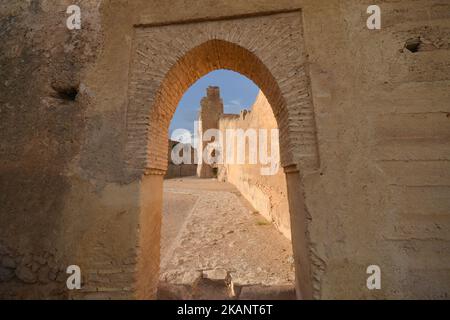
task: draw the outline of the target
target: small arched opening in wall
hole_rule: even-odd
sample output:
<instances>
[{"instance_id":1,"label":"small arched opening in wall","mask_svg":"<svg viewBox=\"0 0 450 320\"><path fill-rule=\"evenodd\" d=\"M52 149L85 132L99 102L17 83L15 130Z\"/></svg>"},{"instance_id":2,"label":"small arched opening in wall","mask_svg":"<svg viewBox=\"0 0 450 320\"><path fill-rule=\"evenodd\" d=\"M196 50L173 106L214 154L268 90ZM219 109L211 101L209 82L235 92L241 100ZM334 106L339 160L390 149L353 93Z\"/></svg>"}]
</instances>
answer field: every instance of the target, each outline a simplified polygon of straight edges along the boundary
<instances>
[{"instance_id":1,"label":"small arched opening in wall","mask_svg":"<svg viewBox=\"0 0 450 320\"><path fill-rule=\"evenodd\" d=\"M307 170L317 165L317 157L314 122L302 45L301 16L298 11L270 16L177 25L137 28L130 75L129 104L127 111L127 128L128 132L127 153L129 157L127 163L130 174L143 178L143 189L148 189L148 197L142 205L139 223L136 281L136 298L154 298L158 284L159 257L163 178L168 164L168 146L167 131L179 101L184 93L195 81L212 71L222 69L238 72L255 82L263 92L271 106L280 131L280 150L281 164L286 174L294 258L295 262L297 294L299 298L311 299L313 295L311 270L307 232L307 218L299 169Z\"/></svg>"}]
</instances>

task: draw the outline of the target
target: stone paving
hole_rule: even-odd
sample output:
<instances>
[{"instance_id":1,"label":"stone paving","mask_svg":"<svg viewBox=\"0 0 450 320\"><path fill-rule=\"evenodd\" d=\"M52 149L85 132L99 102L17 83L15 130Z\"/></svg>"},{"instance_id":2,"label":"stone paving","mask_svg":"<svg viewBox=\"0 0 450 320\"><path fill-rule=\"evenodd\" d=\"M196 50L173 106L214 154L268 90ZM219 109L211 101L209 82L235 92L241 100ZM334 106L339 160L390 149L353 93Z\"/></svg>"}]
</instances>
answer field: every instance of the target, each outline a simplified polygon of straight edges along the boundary
<instances>
[{"instance_id":1,"label":"stone paving","mask_svg":"<svg viewBox=\"0 0 450 320\"><path fill-rule=\"evenodd\" d=\"M290 241L277 231L273 225L252 209L232 185L211 179L182 178L166 180L164 187L164 199L160 284L160 299L177 298L181 299L198 298L236 298L244 295L248 298L281 298L292 298L295 294L293 289L294 273L292 251Z\"/></svg>"}]
</instances>

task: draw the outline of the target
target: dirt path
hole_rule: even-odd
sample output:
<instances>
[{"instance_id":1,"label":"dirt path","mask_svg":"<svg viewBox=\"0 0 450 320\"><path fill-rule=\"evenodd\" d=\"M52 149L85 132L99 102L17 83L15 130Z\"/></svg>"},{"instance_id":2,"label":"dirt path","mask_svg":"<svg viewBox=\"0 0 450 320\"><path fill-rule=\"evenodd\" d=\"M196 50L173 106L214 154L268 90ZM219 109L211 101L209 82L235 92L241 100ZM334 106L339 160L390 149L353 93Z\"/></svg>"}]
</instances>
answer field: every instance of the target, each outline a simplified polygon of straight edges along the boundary
<instances>
[{"instance_id":1,"label":"dirt path","mask_svg":"<svg viewBox=\"0 0 450 320\"><path fill-rule=\"evenodd\" d=\"M191 178L166 180L164 187L164 201L160 298L235 298L244 296L248 298L281 297L292 297L294 276L292 251L290 242L260 215L252 210L232 185L211 180L202 180Z\"/></svg>"}]
</instances>

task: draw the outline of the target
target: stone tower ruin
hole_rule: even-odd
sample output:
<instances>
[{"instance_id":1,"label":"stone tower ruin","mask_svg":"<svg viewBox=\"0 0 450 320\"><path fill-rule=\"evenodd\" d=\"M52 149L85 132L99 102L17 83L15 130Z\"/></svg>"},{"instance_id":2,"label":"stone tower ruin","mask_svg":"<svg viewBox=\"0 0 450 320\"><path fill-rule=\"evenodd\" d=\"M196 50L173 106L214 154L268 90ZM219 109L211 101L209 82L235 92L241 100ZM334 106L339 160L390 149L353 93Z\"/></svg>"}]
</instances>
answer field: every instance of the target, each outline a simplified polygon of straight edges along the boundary
<instances>
[{"instance_id":1,"label":"stone tower ruin","mask_svg":"<svg viewBox=\"0 0 450 320\"><path fill-rule=\"evenodd\" d=\"M198 140L199 162L197 169L197 176L201 178L211 178L215 176L215 170L214 165L206 163L202 156L202 151L206 148L208 144L214 142L214 139L203 141L203 137L208 129L218 129L219 125L219 120L224 112L223 102L220 96L220 88L215 86L209 86L207 89L207 95L201 101L201 106L198 121L198 131L200 139Z\"/></svg>"}]
</instances>

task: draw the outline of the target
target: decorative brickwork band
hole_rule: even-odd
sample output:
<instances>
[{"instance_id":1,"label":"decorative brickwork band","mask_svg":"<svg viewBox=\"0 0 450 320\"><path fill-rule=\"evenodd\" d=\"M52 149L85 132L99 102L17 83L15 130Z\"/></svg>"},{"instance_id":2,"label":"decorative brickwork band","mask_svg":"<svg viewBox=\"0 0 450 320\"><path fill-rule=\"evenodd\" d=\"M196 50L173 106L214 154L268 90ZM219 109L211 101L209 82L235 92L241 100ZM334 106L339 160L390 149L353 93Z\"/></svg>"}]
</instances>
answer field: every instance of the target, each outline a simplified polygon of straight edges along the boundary
<instances>
[{"instance_id":1,"label":"decorative brickwork band","mask_svg":"<svg viewBox=\"0 0 450 320\"><path fill-rule=\"evenodd\" d=\"M301 170L314 170L318 165L317 141L313 108L310 95L308 74L305 69L305 54L303 48L301 12L287 13L241 19L136 28L129 84L129 103L127 111L127 165L132 172L140 173L167 169L167 138L169 125L179 101L186 90L198 79L210 72L219 69L226 69L239 72L255 82L265 94L273 109L280 131L281 163L283 167L299 164Z\"/></svg>"}]
</instances>

